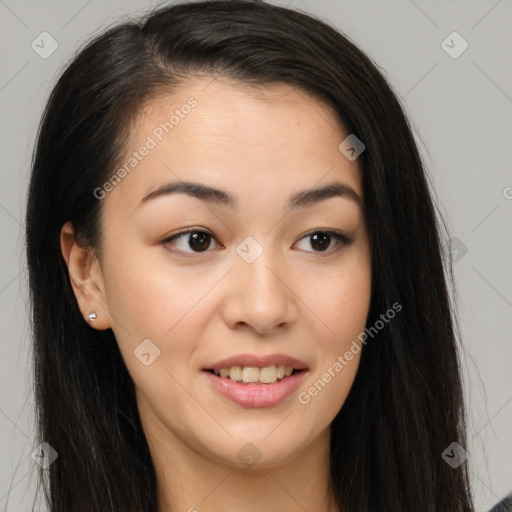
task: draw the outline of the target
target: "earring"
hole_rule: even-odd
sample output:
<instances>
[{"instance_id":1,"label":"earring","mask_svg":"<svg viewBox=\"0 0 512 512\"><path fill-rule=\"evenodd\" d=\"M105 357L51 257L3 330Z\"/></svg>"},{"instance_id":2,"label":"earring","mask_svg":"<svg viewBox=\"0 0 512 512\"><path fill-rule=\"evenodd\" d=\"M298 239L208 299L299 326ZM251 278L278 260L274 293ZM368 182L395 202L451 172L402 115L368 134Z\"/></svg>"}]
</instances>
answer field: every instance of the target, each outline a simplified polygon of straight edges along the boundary
<instances>
[{"instance_id":1,"label":"earring","mask_svg":"<svg viewBox=\"0 0 512 512\"><path fill-rule=\"evenodd\" d=\"M97 315L96 312L93 312L88 315L88 318L91 323L92 322L96 319Z\"/></svg>"}]
</instances>

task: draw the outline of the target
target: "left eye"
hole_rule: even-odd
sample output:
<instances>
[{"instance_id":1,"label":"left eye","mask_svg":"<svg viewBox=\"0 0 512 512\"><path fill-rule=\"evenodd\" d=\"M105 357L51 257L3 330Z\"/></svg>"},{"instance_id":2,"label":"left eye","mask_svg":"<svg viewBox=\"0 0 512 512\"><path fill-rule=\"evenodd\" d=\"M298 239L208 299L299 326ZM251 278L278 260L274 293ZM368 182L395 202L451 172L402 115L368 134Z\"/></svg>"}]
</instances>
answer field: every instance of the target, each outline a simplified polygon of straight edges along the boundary
<instances>
[{"instance_id":1,"label":"left eye","mask_svg":"<svg viewBox=\"0 0 512 512\"><path fill-rule=\"evenodd\" d=\"M199 230L189 230L176 234L162 242L166 245L173 242L179 251L192 253L207 252L211 245L211 242L216 239L210 233ZM333 252L328 250L334 240L340 246L352 244L352 240L346 236L340 233L332 231L315 231L304 236L299 241L310 239L310 244L315 250L308 252ZM179 240L184 240L188 235L188 242L179 244L175 242Z\"/></svg>"},{"instance_id":2,"label":"left eye","mask_svg":"<svg viewBox=\"0 0 512 512\"><path fill-rule=\"evenodd\" d=\"M309 239L311 246L316 248L317 250L311 252L333 252L331 251L327 251L333 241L337 242L338 246L348 245L352 243L352 240L346 236L340 233L332 231L315 231L304 236L301 240L305 240Z\"/></svg>"}]
</instances>

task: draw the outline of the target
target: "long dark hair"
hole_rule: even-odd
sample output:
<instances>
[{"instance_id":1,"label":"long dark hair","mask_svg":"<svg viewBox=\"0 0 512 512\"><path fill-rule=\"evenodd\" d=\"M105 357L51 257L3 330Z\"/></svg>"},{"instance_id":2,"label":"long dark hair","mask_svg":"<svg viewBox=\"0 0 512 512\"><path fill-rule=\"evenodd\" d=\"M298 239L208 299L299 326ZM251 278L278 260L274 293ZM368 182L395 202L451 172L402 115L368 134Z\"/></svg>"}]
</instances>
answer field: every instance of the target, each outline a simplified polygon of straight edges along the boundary
<instances>
[{"instance_id":1,"label":"long dark hair","mask_svg":"<svg viewBox=\"0 0 512 512\"><path fill-rule=\"evenodd\" d=\"M397 300L404 308L363 350L359 370L347 400L332 423L331 472L333 486L344 511L472 512L473 508L465 462L455 469L442 458L443 451L455 441L465 448L465 418L458 354L458 329L445 278L452 273L443 252L444 243L424 167L402 108L387 82L369 58L337 30L307 14L253 0L212 0L165 6L137 20L116 25L86 45L65 69L51 93L41 124L34 155L26 219L27 250L32 313L38 442L48 442L58 453L58 460L40 474L41 484L52 512L92 510L123 512L157 511L155 472L137 410L133 384L111 330L91 330L80 313L58 243L61 226L71 220L79 238L87 246L99 248L101 239L100 202L93 193L115 170L129 135L130 124L143 103L197 75L224 76L255 85L287 83L332 105L348 133L355 134L367 147L360 157L367 220L372 250L372 293L367 325L371 325Z\"/></svg>"}]
</instances>

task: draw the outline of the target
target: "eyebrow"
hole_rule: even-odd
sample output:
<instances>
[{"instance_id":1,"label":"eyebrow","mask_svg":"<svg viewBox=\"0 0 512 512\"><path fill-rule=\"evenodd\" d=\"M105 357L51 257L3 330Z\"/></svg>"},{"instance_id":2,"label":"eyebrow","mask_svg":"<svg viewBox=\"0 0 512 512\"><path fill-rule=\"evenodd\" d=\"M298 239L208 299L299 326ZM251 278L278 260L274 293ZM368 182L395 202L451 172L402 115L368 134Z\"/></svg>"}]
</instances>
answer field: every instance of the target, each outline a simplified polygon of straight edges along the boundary
<instances>
[{"instance_id":1,"label":"eyebrow","mask_svg":"<svg viewBox=\"0 0 512 512\"><path fill-rule=\"evenodd\" d=\"M176 194L185 194L205 202L235 209L238 207L238 198L225 191L218 189L199 183L180 181L165 184L150 192L140 201L137 208L151 200L161 197ZM287 209L289 210L311 206L325 200L335 197L339 197L351 200L362 206L362 202L361 198L354 189L347 185L340 182L333 182L318 188L308 189L295 193L288 198L287 205Z\"/></svg>"}]
</instances>

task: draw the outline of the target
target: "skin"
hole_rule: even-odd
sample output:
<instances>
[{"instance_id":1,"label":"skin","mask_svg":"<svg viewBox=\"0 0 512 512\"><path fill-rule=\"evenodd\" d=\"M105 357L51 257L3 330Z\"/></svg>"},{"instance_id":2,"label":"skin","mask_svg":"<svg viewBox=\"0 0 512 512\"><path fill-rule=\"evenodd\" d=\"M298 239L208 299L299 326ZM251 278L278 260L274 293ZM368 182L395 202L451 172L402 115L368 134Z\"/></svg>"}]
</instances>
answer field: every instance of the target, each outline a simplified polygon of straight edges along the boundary
<instances>
[{"instance_id":1,"label":"skin","mask_svg":"<svg viewBox=\"0 0 512 512\"><path fill-rule=\"evenodd\" d=\"M358 368L360 352L306 405L299 402L298 393L306 391L343 355L364 329L369 308L371 284L370 247L364 213L361 170L357 160L349 161L337 148L347 135L331 109L318 100L285 84L252 88L220 78L203 77L191 80L172 93L149 101L135 122L127 154L143 145L149 134L192 96L199 102L127 176L102 199L102 252L78 245L70 222L62 226L61 245L81 312L86 320L92 310L98 314L91 328L112 329L135 385L139 411L157 474L160 511L239 511L251 506L251 511L339 511L330 485L329 466L330 424L346 399ZM202 369L220 360L241 353L261 355L283 353L303 361L309 369L297 391L276 406L258 409L236 405L214 390ZM209 203L184 194L162 196L138 205L144 196L162 184L182 180L200 182L226 191L238 197L238 209ZM361 204L346 197L332 197L317 204L287 212L285 204L290 194L336 181L351 187L361 197ZM214 236L200 253L187 235L166 244L161 241L191 226ZM308 235L321 230L341 231L354 240L346 246L332 238L323 252ZM250 235L264 251L252 264L239 257L235 248ZM146 367L133 352L147 338L160 349L160 355ZM250 468L239 459L236 453L249 442L256 446L262 458Z\"/></svg>"}]
</instances>

